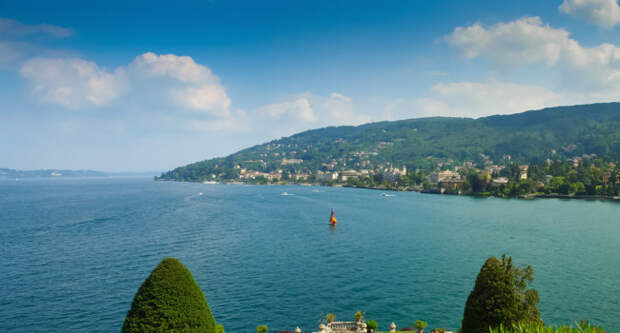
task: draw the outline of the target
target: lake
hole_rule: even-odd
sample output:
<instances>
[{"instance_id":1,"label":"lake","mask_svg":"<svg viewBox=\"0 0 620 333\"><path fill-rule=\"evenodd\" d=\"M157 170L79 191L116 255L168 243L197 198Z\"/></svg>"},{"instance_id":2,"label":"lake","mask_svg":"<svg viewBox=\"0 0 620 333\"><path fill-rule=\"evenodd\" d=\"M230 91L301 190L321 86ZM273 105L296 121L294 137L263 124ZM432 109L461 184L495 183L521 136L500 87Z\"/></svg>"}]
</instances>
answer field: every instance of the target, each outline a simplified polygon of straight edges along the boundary
<instances>
[{"instance_id":1,"label":"lake","mask_svg":"<svg viewBox=\"0 0 620 333\"><path fill-rule=\"evenodd\" d=\"M399 192L387 197L373 190L301 186L208 185L195 183L155 182L146 178L106 178L102 179L53 179L0 181L0 253L4 259L0 275L0 332L119 332L134 295L143 281L163 257L177 257L188 267L203 290L216 320L224 325L227 332L255 332L255 325L266 324L272 329L292 329L315 330L326 313L334 312L337 320L352 320L356 310L364 310L367 318L377 320L383 330L393 321L400 327L411 326L416 319L426 320L430 327L459 328L465 302L481 266L488 257L509 253L517 264L531 264L535 270L533 286L540 292L540 311L546 324L571 324L583 318L605 326L610 331L620 331L620 204L612 202L550 199L528 200L462 197ZM327 223L332 207L340 224L333 230Z\"/></svg>"}]
</instances>

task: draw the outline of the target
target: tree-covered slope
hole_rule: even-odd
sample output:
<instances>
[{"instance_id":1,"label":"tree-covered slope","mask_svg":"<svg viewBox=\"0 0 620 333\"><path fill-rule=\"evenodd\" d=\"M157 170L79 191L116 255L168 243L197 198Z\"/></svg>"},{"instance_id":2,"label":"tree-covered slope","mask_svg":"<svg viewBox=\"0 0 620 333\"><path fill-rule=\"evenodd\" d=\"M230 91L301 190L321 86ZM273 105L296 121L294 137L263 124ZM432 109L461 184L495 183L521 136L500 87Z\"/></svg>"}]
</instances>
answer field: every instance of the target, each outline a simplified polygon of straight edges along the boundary
<instances>
[{"instance_id":1,"label":"tree-covered slope","mask_svg":"<svg viewBox=\"0 0 620 333\"><path fill-rule=\"evenodd\" d=\"M246 149L223 158L210 159L174 169L163 174L158 179L196 181L211 179L233 179L237 177L240 168L268 172L280 169L294 173L314 172L326 168L324 164L332 164L327 168L337 170L354 169L369 169L389 163L396 166L406 165L410 168L431 169L438 165L470 161L477 163L488 161L499 161L509 157L512 161L520 163L541 163L547 159L560 159L589 154L616 161L620 156L620 103L599 104L558 107L509 115L493 116L476 119L437 117L373 123L357 126L329 127L307 131ZM304 162L282 163L283 159L296 159Z\"/></svg>"}]
</instances>

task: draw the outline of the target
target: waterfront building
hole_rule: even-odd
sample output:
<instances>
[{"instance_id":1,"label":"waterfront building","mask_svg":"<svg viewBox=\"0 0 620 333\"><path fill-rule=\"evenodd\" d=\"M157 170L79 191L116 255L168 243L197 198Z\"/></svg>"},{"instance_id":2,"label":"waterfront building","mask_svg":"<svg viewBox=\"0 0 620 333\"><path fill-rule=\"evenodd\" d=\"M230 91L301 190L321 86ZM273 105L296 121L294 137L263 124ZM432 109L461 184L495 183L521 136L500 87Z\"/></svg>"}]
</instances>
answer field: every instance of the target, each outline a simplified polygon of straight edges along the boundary
<instances>
[{"instance_id":1,"label":"waterfront building","mask_svg":"<svg viewBox=\"0 0 620 333\"><path fill-rule=\"evenodd\" d=\"M524 180L525 180L528 178L528 174L529 166L527 165L521 165L519 166L520 174L519 179Z\"/></svg>"}]
</instances>

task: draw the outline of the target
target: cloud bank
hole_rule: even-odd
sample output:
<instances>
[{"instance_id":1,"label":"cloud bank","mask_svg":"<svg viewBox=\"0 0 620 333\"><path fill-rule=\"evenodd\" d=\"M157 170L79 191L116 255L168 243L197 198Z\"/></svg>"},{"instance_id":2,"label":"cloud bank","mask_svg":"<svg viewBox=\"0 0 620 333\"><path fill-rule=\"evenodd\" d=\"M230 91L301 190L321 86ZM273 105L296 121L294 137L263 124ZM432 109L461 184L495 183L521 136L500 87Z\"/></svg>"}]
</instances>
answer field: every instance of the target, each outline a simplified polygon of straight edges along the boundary
<instances>
[{"instance_id":1,"label":"cloud bank","mask_svg":"<svg viewBox=\"0 0 620 333\"><path fill-rule=\"evenodd\" d=\"M288 135L311 128L340 125L356 125L371 121L371 117L355 111L351 97L335 92L325 96L303 93L281 102L258 107L249 112L239 109L232 109L232 102L220 80L208 67L196 62L189 56L161 55L149 52L138 56L128 65L109 70L93 62L78 58L34 58L27 61L21 66L19 73L28 82L33 96L41 103L51 104L75 111L83 111L114 106L125 109L126 103L143 112L177 115L180 122L185 122L189 130L206 131L247 131L252 129L274 136Z\"/></svg>"}]
</instances>

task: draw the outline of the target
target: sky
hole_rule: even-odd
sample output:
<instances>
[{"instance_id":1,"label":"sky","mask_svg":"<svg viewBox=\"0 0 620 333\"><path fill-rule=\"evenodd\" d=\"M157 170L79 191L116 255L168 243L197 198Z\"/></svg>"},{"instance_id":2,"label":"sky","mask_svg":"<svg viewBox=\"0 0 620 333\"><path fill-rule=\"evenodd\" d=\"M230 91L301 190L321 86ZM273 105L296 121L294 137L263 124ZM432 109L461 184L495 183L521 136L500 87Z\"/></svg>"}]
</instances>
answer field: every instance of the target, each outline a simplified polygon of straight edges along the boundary
<instances>
[{"instance_id":1,"label":"sky","mask_svg":"<svg viewBox=\"0 0 620 333\"><path fill-rule=\"evenodd\" d=\"M90 169L108 171L163 171L204 159L227 155L241 149L309 129L371 122L435 116L472 117L514 113L547 107L620 100L620 7L616 0L476 1L219 1L172 2L168 1L0 1L0 167L23 169Z\"/></svg>"}]
</instances>

